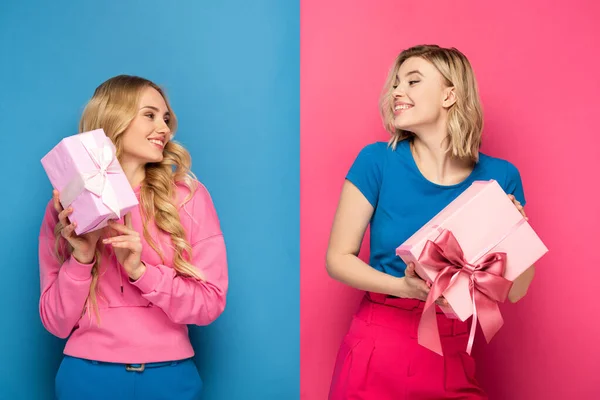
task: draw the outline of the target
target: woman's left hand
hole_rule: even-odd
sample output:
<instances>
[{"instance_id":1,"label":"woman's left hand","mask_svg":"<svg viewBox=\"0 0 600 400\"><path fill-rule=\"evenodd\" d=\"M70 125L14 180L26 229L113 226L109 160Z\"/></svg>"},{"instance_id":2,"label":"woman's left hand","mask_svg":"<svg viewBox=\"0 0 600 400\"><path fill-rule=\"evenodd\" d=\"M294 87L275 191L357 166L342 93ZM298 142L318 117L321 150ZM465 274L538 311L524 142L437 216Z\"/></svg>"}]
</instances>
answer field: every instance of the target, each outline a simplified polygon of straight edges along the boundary
<instances>
[{"instance_id":1,"label":"woman's left hand","mask_svg":"<svg viewBox=\"0 0 600 400\"><path fill-rule=\"evenodd\" d=\"M515 196L511 194L507 196L509 197L509 198L517 208L522 215L525 219L526 220L528 220L528 218L525 213L524 207L521 204L515 197Z\"/></svg>"},{"instance_id":2,"label":"woman's left hand","mask_svg":"<svg viewBox=\"0 0 600 400\"><path fill-rule=\"evenodd\" d=\"M134 281L140 278L145 271L146 267L141 261L142 246L140 234L132 228L131 219L131 215L128 214L124 216L125 225L119 223L111 220L108 225L112 230L117 232L117 235L103 240L104 244L111 245L114 249L118 262L122 265L130 279Z\"/></svg>"}]
</instances>

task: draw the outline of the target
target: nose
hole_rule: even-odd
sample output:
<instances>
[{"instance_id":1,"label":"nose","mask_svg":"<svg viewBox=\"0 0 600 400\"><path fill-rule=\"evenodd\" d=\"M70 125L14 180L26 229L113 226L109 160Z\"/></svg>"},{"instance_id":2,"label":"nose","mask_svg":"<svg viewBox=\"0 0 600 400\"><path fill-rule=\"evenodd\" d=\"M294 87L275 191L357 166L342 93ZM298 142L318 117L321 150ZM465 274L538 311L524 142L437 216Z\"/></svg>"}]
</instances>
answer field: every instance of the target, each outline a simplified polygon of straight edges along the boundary
<instances>
[{"instance_id":1,"label":"nose","mask_svg":"<svg viewBox=\"0 0 600 400\"><path fill-rule=\"evenodd\" d=\"M393 89L392 94L393 98L399 98L405 96L405 92L404 91L399 84L396 88Z\"/></svg>"},{"instance_id":2,"label":"nose","mask_svg":"<svg viewBox=\"0 0 600 400\"><path fill-rule=\"evenodd\" d=\"M157 132L162 134L167 135L171 133L171 130L165 120L159 119L157 123L157 127L156 130Z\"/></svg>"}]
</instances>

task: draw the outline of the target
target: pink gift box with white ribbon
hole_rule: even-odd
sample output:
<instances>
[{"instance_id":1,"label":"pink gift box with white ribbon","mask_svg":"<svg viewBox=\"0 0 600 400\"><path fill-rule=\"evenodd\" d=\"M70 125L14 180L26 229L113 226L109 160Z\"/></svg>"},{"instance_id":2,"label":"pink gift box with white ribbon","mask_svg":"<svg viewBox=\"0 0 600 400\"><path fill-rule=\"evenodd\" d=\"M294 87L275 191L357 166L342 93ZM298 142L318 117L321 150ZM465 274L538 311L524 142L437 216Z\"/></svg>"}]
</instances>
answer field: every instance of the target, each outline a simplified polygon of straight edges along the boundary
<instances>
[{"instance_id":1,"label":"pink gift box with white ribbon","mask_svg":"<svg viewBox=\"0 0 600 400\"><path fill-rule=\"evenodd\" d=\"M101 128L92 131L74 135L63 139L47 154L40 160L53 187L59 191L61 204L65 209L72 205L73 211L69 221L78 223L74 233L79 235L97 230L106 226L110 219L119 219L138 205L138 201L132 188L117 159L115 146Z\"/></svg>"}]
</instances>

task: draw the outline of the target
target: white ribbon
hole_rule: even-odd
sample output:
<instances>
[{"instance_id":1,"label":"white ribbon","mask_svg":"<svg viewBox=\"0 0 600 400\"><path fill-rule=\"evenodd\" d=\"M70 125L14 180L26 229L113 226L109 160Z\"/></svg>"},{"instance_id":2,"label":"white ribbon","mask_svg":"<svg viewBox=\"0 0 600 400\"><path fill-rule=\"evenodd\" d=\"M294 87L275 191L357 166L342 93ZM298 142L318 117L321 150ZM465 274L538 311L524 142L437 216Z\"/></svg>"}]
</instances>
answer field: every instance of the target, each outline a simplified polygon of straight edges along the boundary
<instances>
[{"instance_id":1,"label":"white ribbon","mask_svg":"<svg viewBox=\"0 0 600 400\"><path fill-rule=\"evenodd\" d=\"M108 137L104 137L104 143L99 146L91 133L84 133L79 135L79 139L91 158L95 167L93 171L88 171L74 177L60 193L61 202L65 208L72 203L84 190L88 191L101 198L102 202L115 214L117 218L121 218L119 202L116 193L107 178L109 174L123 173L121 169L116 161L116 157L113 144Z\"/></svg>"}]
</instances>

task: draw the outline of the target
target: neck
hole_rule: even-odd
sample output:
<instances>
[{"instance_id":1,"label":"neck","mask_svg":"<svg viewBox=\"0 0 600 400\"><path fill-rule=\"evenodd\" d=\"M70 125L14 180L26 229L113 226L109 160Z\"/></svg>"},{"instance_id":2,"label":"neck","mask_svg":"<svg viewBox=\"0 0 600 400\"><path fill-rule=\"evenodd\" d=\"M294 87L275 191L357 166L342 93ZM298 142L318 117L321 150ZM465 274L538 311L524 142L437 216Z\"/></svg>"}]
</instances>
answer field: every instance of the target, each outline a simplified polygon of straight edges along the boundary
<instances>
[{"instance_id":1,"label":"neck","mask_svg":"<svg viewBox=\"0 0 600 400\"><path fill-rule=\"evenodd\" d=\"M145 165L135 161L131 160L123 159L120 163L123 170L132 188L139 186L145 178Z\"/></svg>"},{"instance_id":2,"label":"neck","mask_svg":"<svg viewBox=\"0 0 600 400\"><path fill-rule=\"evenodd\" d=\"M435 128L428 131L421 131L416 133L411 145L411 150L416 163L422 174L429 180L440 185L451 185L459 183L468 177L473 168L474 164L471 160L454 158L450 153L445 150L447 146L446 132L445 128Z\"/></svg>"}]
</instances>

